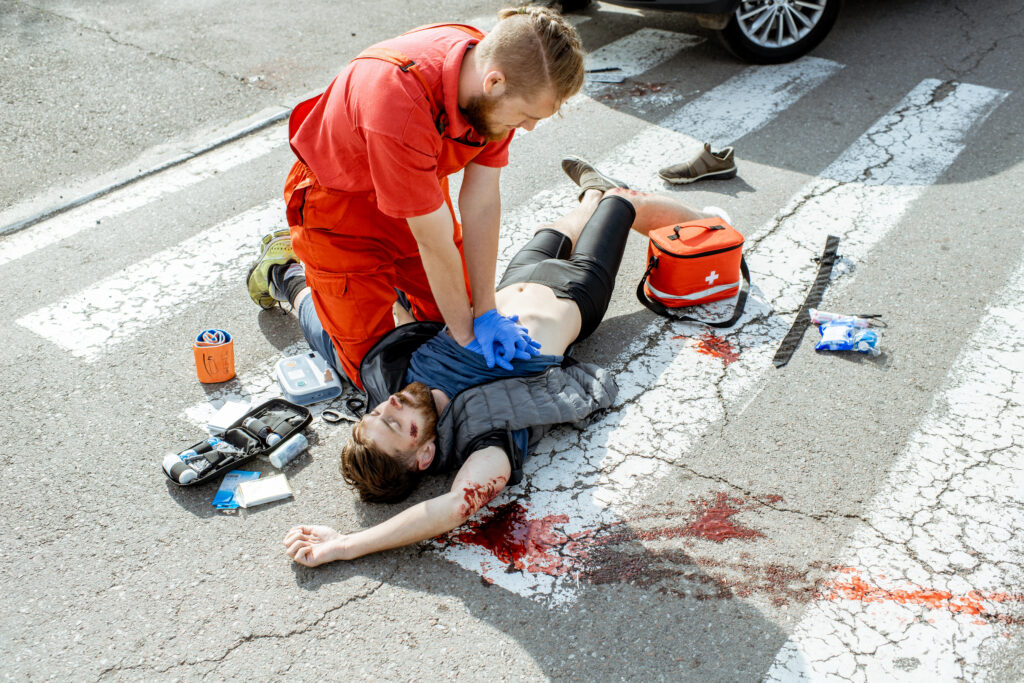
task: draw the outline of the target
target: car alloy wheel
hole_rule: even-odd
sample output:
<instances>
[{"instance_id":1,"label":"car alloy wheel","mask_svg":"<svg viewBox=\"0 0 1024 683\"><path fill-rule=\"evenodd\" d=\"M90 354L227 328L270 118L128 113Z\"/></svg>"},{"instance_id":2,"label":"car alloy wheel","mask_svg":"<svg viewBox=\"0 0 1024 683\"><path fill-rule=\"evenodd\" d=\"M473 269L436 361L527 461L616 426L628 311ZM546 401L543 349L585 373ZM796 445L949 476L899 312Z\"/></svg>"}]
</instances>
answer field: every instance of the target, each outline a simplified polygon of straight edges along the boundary
<instances>
[{"instance_id":1,"label":"car alloy wheel","mask_svg":"<svg viewBox=\"0 0 1024 683\"><path fill-rule=\"evenodd\" d=\"M775 63L789 61L802 55L817 46L833 26L839 11L841 0L748 0L740 2L729 23L720 35L728 48L742 59L762 63Z\"/></svg>"}]
</instances>

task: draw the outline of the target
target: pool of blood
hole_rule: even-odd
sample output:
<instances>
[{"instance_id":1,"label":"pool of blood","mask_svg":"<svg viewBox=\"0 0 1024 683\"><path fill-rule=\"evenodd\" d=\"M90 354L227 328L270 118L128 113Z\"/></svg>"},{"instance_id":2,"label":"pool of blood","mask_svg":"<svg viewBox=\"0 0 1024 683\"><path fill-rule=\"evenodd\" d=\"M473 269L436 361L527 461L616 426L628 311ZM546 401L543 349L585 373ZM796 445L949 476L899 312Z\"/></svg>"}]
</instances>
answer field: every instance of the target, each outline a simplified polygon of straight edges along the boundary
<instances>
[{"instance_id":1,"label":"pool of blood","mask_svg":"<svg viewBox=\"0 0 1024 683\"><path fill-rule=\"evenodd\" d=\"M497 506L482 519L473 521L459 531L453 533L452 540L486 549L507 566L507 571L524 571L558 576L569 572L575 564L570 554L576 548L573 537L557 529L556 525L568 523L568 515L550 515L537 519L528 518L527 510L522 504L511 502Z\"/></svg>"}]
</instances>

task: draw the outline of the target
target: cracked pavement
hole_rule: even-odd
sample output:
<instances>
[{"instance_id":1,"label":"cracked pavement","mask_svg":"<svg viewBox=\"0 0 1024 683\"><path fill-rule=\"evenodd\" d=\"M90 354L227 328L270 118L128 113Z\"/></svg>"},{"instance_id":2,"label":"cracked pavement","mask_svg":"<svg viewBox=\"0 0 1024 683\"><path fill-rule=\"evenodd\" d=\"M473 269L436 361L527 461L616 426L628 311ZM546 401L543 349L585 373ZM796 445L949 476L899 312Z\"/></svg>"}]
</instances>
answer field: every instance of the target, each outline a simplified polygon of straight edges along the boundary
<instances>
[{"instance_id":1,"label":"cracked pavement","mask_svg":"<svg viewBox=\"0 0 1024 683\"><path fill-rule=\"evenodd\" d=\"M669 190L696 206L723 205L744 234L754 287L741 324L723 332L654 318L632 297L647 245L632 237L607 321L575 354L614 369L621 389L616 405L584 426L553 429L527 464L527 479L452 534L409 548L312 570L291 565L279 544L287 528L303 521L354 530L384 520L398 507L362 505L340 480L336 455L350 428L313 419L310 449L286 468L295 498L228 515L211 509L212 487L174 489L158 471L161 454L194 440L214 410L228 400L262 401L278 392L268 370L278 357L305 349L287 311L256 312L239 284L260 233L278 220L280 183L291 157L275 127L0 242L8 325L0 329L7 366L0 472L7 486L0 502L5 531L0 568L0 667L6 680L217 680L254 679L439 680L1021 680L1024 655L1021 366L1024 95L1019 76L1022 11L1015 3L847 2L837 28L810 59L758 70L731 60L690 17L594 7L579 28L597 66L625 66L623 84L593 83L564 115L517 139L503 183L504 228L499 267L539 224L574 206L576 193L557 168L559 153L577 153L639 189ZM3 3L0 129L8 163L0 177L0 212L28 210L176 153L268 107L284 107L326 82L362 46L413 23L490 14L487 3L316 5L307 14L259 1L242 12L220 0L181 5L36 1ZM813 327L784 371L769 361L806 293L826 234L840 235L840 255L822 309L883 314L881 357L815 354ZM657 180L657 167L678 162L704 139L737 147L738 178L672 189ZM209 388L196 383L188 341L211 324L235 336L237 380ZM449 481L432 478L411 502L439 494Z\"/></svg>"},{"instance_id":2,"label":"cracked pavement","mask_svg":"<svg viewBox=\"0 0 1024 683\"><path fill-rule=\"evenodd\" d=\"M967 353L953 366L949 385L889 475L889 480L874 502L870 519L859 525L837 562L842 566L830 575L768 674L767 681L812 680L833 676L848 680L874 680L903 672L916 676L933 673L957 679L978 680L986 676L986 658L995 656L1024 623L1024 504L1024 406L1020 372L1024 369L1024 266L999 299L1005 303L990 309Z\"/></svg>"}]
</instances>

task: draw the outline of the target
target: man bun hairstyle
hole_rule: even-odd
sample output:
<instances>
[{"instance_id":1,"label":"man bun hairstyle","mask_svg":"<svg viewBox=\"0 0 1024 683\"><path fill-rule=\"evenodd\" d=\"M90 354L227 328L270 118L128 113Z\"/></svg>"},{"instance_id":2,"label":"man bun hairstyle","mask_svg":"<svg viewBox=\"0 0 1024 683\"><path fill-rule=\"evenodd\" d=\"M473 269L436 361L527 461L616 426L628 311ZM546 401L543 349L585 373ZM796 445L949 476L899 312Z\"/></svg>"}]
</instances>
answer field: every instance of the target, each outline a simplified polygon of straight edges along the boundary
<instances>
[{"instance_id":1,"label":"man bun hairstyle","mask_svg":"<svg viewBox=\"0 0 1024 683\"><path fill-rule=\"evenodd\" d=\"M553 90L560 105L581 90L584 78L584 53L577 31L556 11L547 7L531 5L517 8L504 9L498 12L499 22L479 46L485 63L490 62L501 68L506 78L506 93L522 97L531 97L547 89Z\"/></svg>"},{"instance_id":2,"label":"man bun hairstyle","mask_svg":"<svg viewBox=\"0 0 1024 683\"><path fill-rule=\"evenodd\" d=\"M363 434L362 425L358 423L353 429L351 438L342 450L340 470L344 480L358 490L361 499L366 502L383 503L397 503L408 497L418 484L423 474L398 458L392 457L381 450Z\"/></svg>"}]
</instances>

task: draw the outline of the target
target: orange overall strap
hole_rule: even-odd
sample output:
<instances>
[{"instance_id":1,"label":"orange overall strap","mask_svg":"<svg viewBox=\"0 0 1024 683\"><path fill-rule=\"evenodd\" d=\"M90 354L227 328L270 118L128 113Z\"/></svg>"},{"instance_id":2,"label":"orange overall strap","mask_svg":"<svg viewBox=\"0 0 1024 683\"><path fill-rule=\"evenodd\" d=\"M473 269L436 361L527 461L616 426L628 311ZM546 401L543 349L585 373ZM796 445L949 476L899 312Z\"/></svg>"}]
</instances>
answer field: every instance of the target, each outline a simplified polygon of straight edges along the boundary
<instances>
[{"instance_id":1,"label":"orange overall strap","mask_svg":"<svg viewBox=\"0 0 1024 683\"><path fill-rule=\"evenodd\" d=\"M435 127L441 135L447 126L447 116L437 105L434 99L432 91L425 78L416 66L416 62L396 49L375 46L368 48L355 57L352 61L359 59L377 59L391 63L397 66L404 72L413 74L420 82L423 87L425 96L433 113L435 121ZM408 31L405 35L429 29L447 27L458 29L478 39L482 39L484 35L481 31L469 25L450 23L440 23L422 26Z\"/></svg>"},{"instance_id":2,"label":"orange overall strap","mask_svg":"<svg viewBox=\"0 0 1024 683\"><path fill-rule=\"evenodd\" d=\"M456 28L478 39L482 39L485 34L478 29L469 25L456 23L436 23L418 27L406 32L405 35L425 30L445 27Z\"/></svg>"},{"instance_id":3,"label":"orange overall strap","mask_svg":"<svg viewBox=\"0 0 1024 683\"><path fill-rule=\"evenodd\" d=\"M425 78L416 67L416 63L397 50L385 47L369 47L352 60L365 59L376 59L392 63L400 68L403 72L411 73L419 80L423 87L432 111L437 115L438 108L434 100L430 87Z\"/></svg>"},{"instance_id":4,"label":"orange overall strap","mask_svg":"<svg viewBox=\"0 0 1024 683\"><path fill-rule=\"evenodd\" d=\"M416 67L416 63L397 50L383 47L369 47L352 60L361 59L378 59L392 63L407 73L411 72L422 84L425 96L433 113L438 134L442 134L447 125L447 117L437 106L430 88L426 80ZM289 141L293 138L302 123L323 95L322 93L298 104L293 110L289 118ZM434 28L449 27L460 30L478 39L482 39L485 34L479 30L469 25L452 23L437 23L414 28L406 34ZM293 152L301 161L301 157L292 145Z\"/></svg>"}]
</instances>

